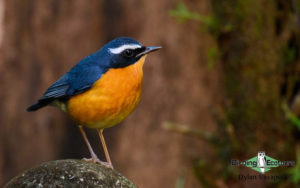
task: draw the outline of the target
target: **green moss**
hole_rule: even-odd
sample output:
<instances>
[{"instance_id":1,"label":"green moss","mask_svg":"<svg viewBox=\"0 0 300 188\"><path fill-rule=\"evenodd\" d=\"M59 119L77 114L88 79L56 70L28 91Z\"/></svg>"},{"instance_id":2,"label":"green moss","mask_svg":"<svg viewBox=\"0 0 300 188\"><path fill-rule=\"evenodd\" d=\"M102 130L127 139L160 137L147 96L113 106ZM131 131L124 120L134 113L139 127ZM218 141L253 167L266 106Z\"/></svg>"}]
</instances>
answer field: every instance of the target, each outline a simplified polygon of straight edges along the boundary
<instances>
[{"instance_id":1,"label":"green moss","mask_svg":"<svg viewBox=\"0 0 300 188\"><path fill-rule=\"evenodd\" d=\"M24 187L94 187L131 188L136 188L136 186L129 180L114 170L108 168L104 166L81 160L61 160L57 161L53 161L45 163L33 168L28 170L17 176L5 185L5 188Z\"/></svg>"}]
</instances>

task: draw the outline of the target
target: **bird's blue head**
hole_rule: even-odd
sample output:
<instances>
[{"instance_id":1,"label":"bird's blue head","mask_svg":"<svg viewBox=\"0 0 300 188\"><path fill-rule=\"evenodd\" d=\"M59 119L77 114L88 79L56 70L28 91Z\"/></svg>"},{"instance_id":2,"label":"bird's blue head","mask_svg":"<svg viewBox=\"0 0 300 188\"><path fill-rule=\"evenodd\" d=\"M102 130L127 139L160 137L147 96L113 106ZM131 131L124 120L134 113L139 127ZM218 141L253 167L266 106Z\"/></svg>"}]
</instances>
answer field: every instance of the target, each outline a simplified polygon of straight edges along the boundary
<instances>
[{"instance_id":1,"label":"bird's blue head","mask_svg":"<svg viewBox=\"0 0 300 188\"><path fill-rule=\"evenodd\" d=\"M146 47L134 39L127 37L121 37L115 39L111 41L101 48L99 52L97 53L100 53L108 58L109 62L109 67L112 68L122 68L130 65L135 63L136 62L143 56L149 53L157 50L162 48L158 46Z\"/></svg>"}]
</instances>

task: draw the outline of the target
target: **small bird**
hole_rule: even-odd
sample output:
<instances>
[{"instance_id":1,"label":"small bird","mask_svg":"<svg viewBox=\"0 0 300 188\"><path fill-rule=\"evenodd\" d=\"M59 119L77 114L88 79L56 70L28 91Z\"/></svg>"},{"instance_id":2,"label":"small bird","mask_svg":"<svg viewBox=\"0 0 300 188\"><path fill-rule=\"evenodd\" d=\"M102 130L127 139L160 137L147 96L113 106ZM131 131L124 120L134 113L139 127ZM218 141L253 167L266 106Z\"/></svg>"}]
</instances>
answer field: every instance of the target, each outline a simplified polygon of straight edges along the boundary
<instances>
[{"instance_id":1,"label":"small bird","mask_svg":"<svg viewBox=\"0 0 300 188\"><path fill-rule=\"evenodd\" d=\"M49 87L43 95L36 103L28 107L26 111L35 111L48 105L57 107L68 114L77 124L91 155L91 159L86 159L95 163L100 163L109 167L113 168L103 135L103 129L114 126L124 120L135 109L141 98L143 71L143 67L145 59L148 53L155 51L162 47L158 46L146 47L134 39L127 37L121 37L113 40L106 44L98 51L86 57L79 62L72 68ZM102 144L107 162L100 161L93 150L84 131L83 126L97 130Z\"/></svg>"}]
</instances>

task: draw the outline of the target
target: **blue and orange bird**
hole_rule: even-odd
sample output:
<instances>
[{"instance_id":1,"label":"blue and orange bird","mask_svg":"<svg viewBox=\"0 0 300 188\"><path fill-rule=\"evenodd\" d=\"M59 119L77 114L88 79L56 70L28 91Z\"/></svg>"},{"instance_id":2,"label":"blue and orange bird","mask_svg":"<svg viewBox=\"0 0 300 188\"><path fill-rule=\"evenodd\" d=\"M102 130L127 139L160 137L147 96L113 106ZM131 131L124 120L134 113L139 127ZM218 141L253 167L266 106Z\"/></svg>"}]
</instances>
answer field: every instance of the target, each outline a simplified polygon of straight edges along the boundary
<instances>
[{"instance_id":1,"label":"blue and orange bird","mask_svg":"<svg viewBox=\"0 0 300 188\"><path fill-rule=\"evenodd\" d=\"M84 58L69 71L61 77L53 84L49 87L40 99L33 105L27 108L27 111L35 111L48 105L57 107L68 114L77 124L91 155L90 161L103 164L113 168L106 145L103 135L103 129L111 127L121 122L135 109L141 98L143 71L144 62L147 54L162 48L157 46L153 47L145 47L134 39L126 37L121 37L111 41L105 45L98 51ZM84 131L83 126L97 130L104 150L107 162L100 161L93 150Z\"/></svg>"}]
</instances>

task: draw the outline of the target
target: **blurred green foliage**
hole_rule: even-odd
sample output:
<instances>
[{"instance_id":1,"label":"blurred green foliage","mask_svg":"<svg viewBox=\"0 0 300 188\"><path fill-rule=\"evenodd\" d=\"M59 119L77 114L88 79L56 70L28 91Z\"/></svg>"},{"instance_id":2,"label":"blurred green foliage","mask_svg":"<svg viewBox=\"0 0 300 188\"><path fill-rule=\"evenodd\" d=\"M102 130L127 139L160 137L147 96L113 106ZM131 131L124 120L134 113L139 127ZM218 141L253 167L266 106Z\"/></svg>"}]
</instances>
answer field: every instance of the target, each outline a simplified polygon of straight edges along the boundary
<instances>
[{"instance_id":1,"label":"blurred green foliage","mask_svg":"<svg viewBox=\"0 0 300 188\"><path fill-rule=\"evenodd\" d=\"M175 188L184 188L185 186L185 177L182 175L180 176L176 179Z\"/></svg>"},{"instance_id":2,"label":"blurred green foliage","mask_svg":"<svg viewBox=\"0 0 300 188\"><path fill-rule=\"evenodd\" d=\"M294 63L296 59L297 49L294 47L290 47L292 48L284 48L282 54L283 52L283 61L288 64Z\"/></svg>"},{"instance_id":3,"label":"blurred green foliage","mask_svg":"<svg viewBox=\"0 0 300 188\"><path fill-rule=\"evenodd\" d=\"M292 112L286 103L283 103L282 105L282 109L285 114L286 118L290 121L290 123L296 127L297 127L297 128L300 132L300 120L297 116L297 115Z\"/></svg>"},{"instance_id":4,"label":"blurred green foliage","mask_svg":"<svg viewBox=\"0 0 300 188\"><path fill-rule=\"evenodd\" d=\"M290 174L288 181L265 181L267 186L293 187L300 183L300 149L295 133L300 135L300 123L299 114L295 114L291 109L287 101L293 101L296 85L300 81L296 67L300 65L298 57L300 43L297 38L299 32L295 20L299 19L299 13L296 11L300 4L297 0L297 8L292 7L292 1L277 0L272 2L256 0L226 0L222 1L211 0L212 11L210 15L205 16L195 11L190 11L183 2L179 2L176 8L168 12L181 24L187 21L193 21L206 29L217 45L207 49L207 68L213 68L216 61L221 62L224 75L225 102L218 107L214 116L217 126L216 131L212 133L197 129L190 129L188 125L166 122L162 125L165 129L201 139L209 143L215 150L215 159L200 156L194 162L194 173L204 187L218 187L216 177L226 185L237 184L237 175L240 169L229 164L232 158L243 160L255 155L259 150L265 150L273 157L282 160L296 160L296 166L292 168L277 168L271 171L277 175ZM213 163L214 169L209 165Z\"/></svg>"},{"instance_id":5,"label":"blurred green foliage","mask_svg":"<svg viewBox=\"0 0 300 188\"><path fill-rule=\"evenodd\" d=\"M291 179L294 184L299 184L300 182L300 161L299 163L300 159L300 147L297 148L296 157L297 155L296 162L297 160L296 165L295 167L294 167L289 171L291 175Z\"/></svg>"},{"instance_id":6,"label":"blurred green foliage","mask_svg":"<svg viewBox=\"0 0 300 188\"><path fill-rule=\"evenodd\" d=\"M214 66L219 56L219 51L217 47L215 46L210 48L209 47L207 54L208 61L207 63L207 67L210 69L212 69Z\"/></svg>"},{"instance_id":7,"label":"blurred green foliage","mask_svg":"<svg viewBox=\"0 0 300 188\"><path fill-rule=\"evenodd\" d=\"M177 4L177 8L169 11L169 15L176 18L178 22L182 23L188 20L202 21L207 19L206 18L199 14L200 13L189 11L185 4L181 2Z\"/></svg>"},{"instance_id":8,"label":"blurred green foliage","mask_svg":"<svg viewBox=\"0 0 300 188\"><path fill-rule=\"evenodd\" d=\"M194 21L201 23L202 28L203 27L211 33L217 35L217 32L221 31L225 31L227 32L231 30L232 29L232 25L229 24L221 25L218 18L213 15L202 15L196 12L191 11L187 8L185 4L181 2L180 1L177 5L177 8L169 11L169 15L172 17L176 18L176 20L180 23L184 23L189 20Z\"/></svg>"}]
</instances>

